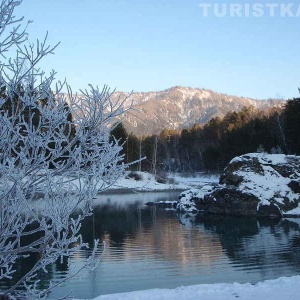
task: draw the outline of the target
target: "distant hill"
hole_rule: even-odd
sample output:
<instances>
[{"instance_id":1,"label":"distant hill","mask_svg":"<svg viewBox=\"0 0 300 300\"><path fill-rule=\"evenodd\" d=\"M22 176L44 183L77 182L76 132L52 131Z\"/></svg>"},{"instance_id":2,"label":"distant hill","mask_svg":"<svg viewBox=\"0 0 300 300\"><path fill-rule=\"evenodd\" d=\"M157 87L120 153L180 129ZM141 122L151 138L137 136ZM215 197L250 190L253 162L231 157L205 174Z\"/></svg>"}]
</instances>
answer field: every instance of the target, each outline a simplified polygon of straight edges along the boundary
<instances>
[{"instance_id":1,"label":"distant hill","mask_svg":"<svg viewBox=\"0 0 300 300\"><path fill-rule=\"evenodd\" d=\"M131 111L125 116L124 125L128 132L132 132L136 135L141 135L152 134L161 132L163 128L173 129L186 128L196 123L204 124L214 117L218 116L223 117L228 111L239 111L244 107L252 106L258 109L265 110L274 107L282 107L286 102L282 100L256 100L248 98L233 96L214 92L214 91L205 89L176 86L166 90L158 92L139 92L131 94L130 99L133 103L134 110ZM113 98L129 96L128 93L119 92L115 92Z\"/></svg>"}]
</instances>

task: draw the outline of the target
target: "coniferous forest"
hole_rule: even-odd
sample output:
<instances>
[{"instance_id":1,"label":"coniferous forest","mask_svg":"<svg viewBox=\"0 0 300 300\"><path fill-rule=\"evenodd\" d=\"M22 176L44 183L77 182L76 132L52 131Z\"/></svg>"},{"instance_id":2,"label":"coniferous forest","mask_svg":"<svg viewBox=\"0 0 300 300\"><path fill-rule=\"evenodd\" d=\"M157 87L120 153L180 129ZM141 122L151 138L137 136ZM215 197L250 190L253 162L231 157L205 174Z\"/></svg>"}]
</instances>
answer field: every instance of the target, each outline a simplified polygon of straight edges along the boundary
<instances>
[{"instance_id":1,"label":"coniferous forest","mask_svg":"<svg viewBox=\"0 0 300 300\"><path fill-rule=\"evenodd\" d=\"M247 153L254 152L282 153L287 154L300 154L300 98L296 98L288 100L282 109L276 108L266 111L262 111L258 110L253 107L244 107L240 112L229 112L223 118L217 117L213 118L203 126L196 124L189 128L178 130L163 129L159 135L145 136L137 136L127 132L122 123L117 126L112 134L124 144L123 153L125 156L125 162L130 162L140 158L144 158L141 163L131 166L132 170L136 170L149 171L154 173L161 172L183 172L187 173L194 172L220 172L233 157Z\"/></svg>"}]
</instances>

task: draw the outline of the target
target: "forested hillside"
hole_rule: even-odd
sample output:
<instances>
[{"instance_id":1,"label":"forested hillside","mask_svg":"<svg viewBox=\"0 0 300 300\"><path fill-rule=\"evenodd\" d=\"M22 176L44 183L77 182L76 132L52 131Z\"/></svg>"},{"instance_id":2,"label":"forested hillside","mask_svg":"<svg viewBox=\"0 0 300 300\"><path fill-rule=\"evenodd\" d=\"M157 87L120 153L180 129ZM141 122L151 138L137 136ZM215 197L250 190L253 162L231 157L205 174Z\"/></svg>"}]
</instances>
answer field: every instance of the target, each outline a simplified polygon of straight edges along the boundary
<instances>
[{"instance_id":1,"label":"forested hillside","mask_svg":"<svg viewBox=\"0 0 300 300\"><path fill-rule=\"evenodd\" d=\"M186 129L179 130L167 129L163 129L160 134L140 137L132 134L128 134L122 124L117 127L113 133L117 138L125 142L124 147L125 161L131 161L142 157L146 157L140 164L132 167L134 169L151 171L155 173L160 171L169 172L183 172L206 171L218 172L223 169L228 162L235 156L251 152L265 151L271 153L300 154L300 98L296 98L287 102L284 108L275 108L264 111L254 108L253 106L245 107L239 112L228 112L223 118L219 117L215 117L211 119L204 125L196 124Z\"/></svg>"},{"instance_id":2,"label":"forested hillside","mask_svg":"<svg viewBox=\"0 0 300 300\"><path fill-rule=\"evenodd\" d=\"M243 97L239 97L216 92L208 89L195 88L187 87L177 86L162 91L152 92L145 92L141 93L137 92L130 93L116 92L112 95L112 99L116 101L121 97L121 99L127 98L127 106L132 100L133 109L126 114L123 124L127 131L139 136L146 135L159 134L162 128L174 129L172 130L187 128L196 123L203 125L213 118L218 116L222 118L230 111L239 111L244 107L252 106L256 109L265 110L274 107L282 107L286 101L276 99L260 100Z\"/></svg>"}]
</instances>

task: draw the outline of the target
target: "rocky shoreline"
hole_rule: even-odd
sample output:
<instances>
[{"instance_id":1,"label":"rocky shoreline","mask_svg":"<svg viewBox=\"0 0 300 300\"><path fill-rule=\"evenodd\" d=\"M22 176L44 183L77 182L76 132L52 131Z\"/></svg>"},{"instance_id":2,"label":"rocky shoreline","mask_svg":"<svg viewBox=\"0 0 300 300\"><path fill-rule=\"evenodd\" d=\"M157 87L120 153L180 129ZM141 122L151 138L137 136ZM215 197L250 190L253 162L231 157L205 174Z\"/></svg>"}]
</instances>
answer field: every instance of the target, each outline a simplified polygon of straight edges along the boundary
<instances>
[{"instance_id":1,"label":"rocky shoreline","mask_svg":"<svg viewBox=\"0 0 300 300\"><path fill-rule=\"evenodd\" d=\"M176 204L164 203L153 204L162 207L173 208L181 212L186 212L194 214L203 213L214 215L249 216L278 218L285 217L300 217L300 157L291 155L259 153L250 153L234 158L228 165L220 177L219 185L206 185L199 189L193 189L187 190L181 193L179 200Z\"/></svg>"}]
</instances>

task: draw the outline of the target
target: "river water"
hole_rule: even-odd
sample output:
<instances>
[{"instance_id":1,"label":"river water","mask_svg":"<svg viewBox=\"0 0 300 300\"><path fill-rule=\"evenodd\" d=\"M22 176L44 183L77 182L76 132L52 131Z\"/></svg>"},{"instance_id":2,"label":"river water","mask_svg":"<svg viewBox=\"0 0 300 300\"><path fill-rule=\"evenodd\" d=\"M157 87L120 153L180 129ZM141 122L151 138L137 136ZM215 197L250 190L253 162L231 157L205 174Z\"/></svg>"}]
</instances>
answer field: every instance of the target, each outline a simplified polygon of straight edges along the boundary
<instances>
[{"instance_id":1,"label":"river water","mask_svg":"<svg viewBox=\"0 0 300 300\"><path fill-rule=\"evenodd\" d=\"M168 211L144 205L148 201L171 200L178 199L178 192L111 195L103 195L96 200L94 216L85 221L82 228L83 239L90 243L96 238L106 242L106 249L99 265L95 270L77 279L72 279L53 291L49 298L56 298L64 295L71 290L76 298L90 299L102 294L114 293L155 288L174 288L179 286L206 283L237 282L249 282L254 283L263 280L300 274L300 219L267 220L252 218L207 217L199 215L196 219L182 215L178 215L173 211ZM54 265L51 274L54 281L65 277L69 270L68 265ZM89 254L86 250L72 257L72 263L80 266Z\"/></svg>"},{"instance_id":2,"label":"river water","mask_svg":"<svg viewBox=\"0 0 300 300\"><path fill-rule=\"evenodd\" d=\"M58 287L49 295L49 299L57 299L71 292L78 299L91 299L102 294L116 293L155 288L173 288L184 285L190 285L208 283L256 282L269 279L300 274L300 219L284 219L280 220L199 216L195 218L184 215L179 215L174 211L169 211L145 206L146 201L177 200L180 192L161 192L159 193L136 193L116 195L101 195L95 201L94 215L86 219L82 225L82 233L84 241L92 245L94 239L107 242L105 253L101 247L96 255L102 256L99 264L95 270L88 273L82 273L80 278L73 278ZM43 274L39 286L47 286L50 279L54 284L67 276L75 266L77 268L83 265L90 252L86 250L78 253L71 258L71 265L58 263L48 267L48 274ZM34 260L27 260L18 266L16 275L20 276L34 264ZM11 281L1 283L0 288L12 285Z\"/></svg>"}]
</instances>

